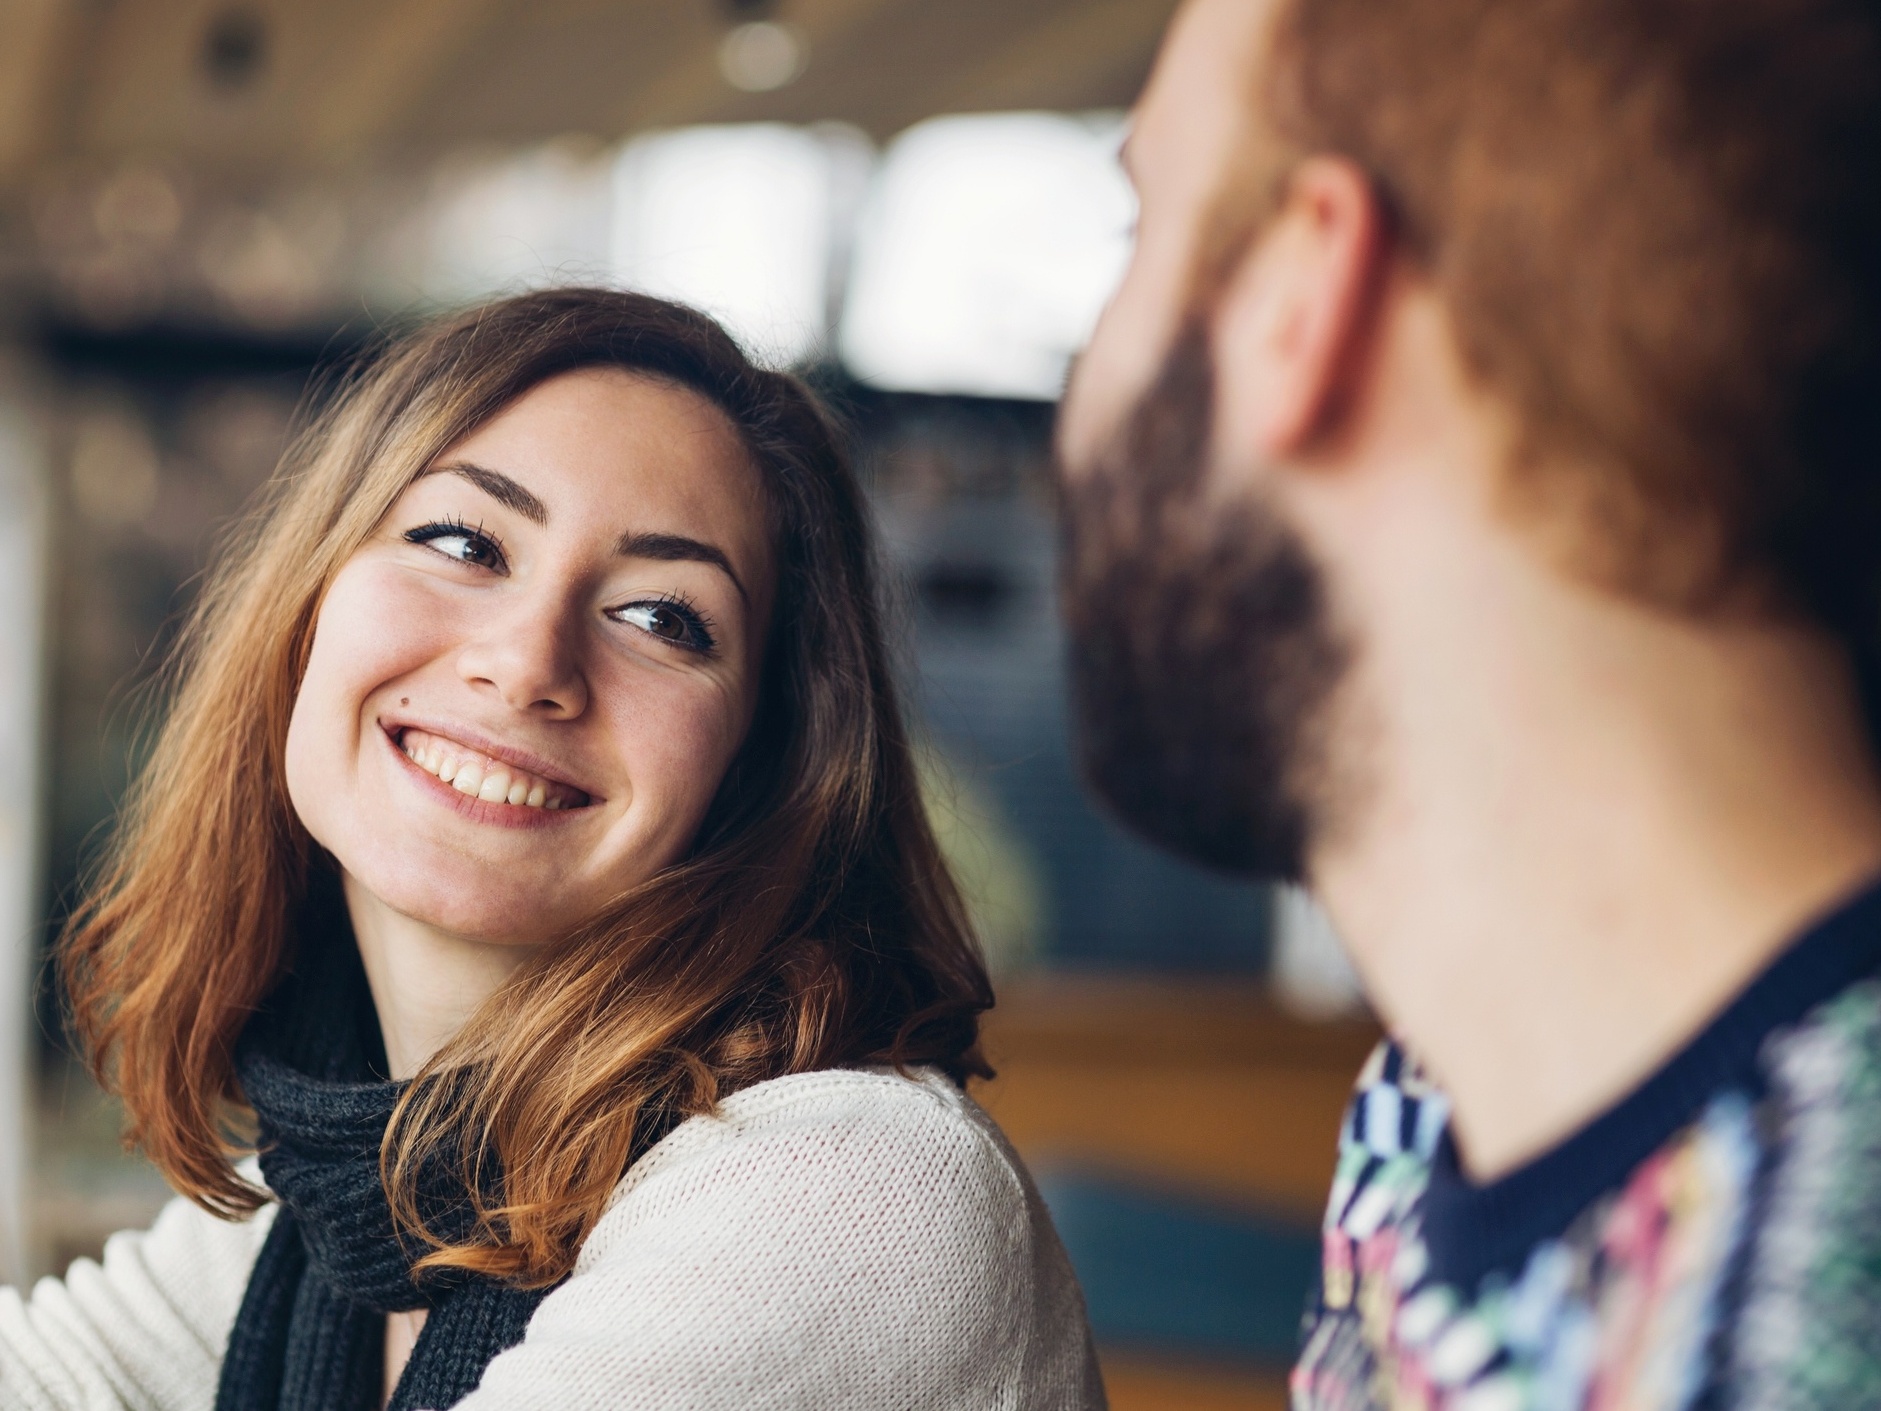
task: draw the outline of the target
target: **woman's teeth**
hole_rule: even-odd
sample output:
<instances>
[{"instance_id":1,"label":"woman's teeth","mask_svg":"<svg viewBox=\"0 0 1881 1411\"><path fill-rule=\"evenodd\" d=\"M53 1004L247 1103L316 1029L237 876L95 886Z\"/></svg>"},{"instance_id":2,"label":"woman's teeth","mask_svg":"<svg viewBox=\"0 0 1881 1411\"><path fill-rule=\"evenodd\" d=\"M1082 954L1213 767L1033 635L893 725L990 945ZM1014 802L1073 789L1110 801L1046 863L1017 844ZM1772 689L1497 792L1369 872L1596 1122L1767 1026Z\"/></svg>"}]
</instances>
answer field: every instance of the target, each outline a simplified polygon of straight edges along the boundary
<instances>
[{"instance_id":1,"label":"woman's teeth","mask_svg":"<svg viewBox=\"0 0 1881 1411\"><path fill-rule=\"evenodd\" d=\"M400 735L399 744L407 758L458 791L487 802L554 811L586 804L586 794L485 757L454 741L409 728Z\"/></svg>"}]
</instances>

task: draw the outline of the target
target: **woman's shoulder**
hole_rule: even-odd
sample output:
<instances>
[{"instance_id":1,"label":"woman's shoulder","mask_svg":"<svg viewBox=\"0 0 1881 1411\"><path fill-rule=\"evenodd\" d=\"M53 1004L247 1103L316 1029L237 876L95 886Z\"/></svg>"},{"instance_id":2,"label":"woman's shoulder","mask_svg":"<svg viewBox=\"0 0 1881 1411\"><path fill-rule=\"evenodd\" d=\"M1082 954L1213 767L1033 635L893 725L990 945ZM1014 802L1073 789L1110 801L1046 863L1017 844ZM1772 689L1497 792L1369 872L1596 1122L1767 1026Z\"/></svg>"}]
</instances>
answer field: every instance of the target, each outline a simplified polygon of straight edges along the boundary
<instances>
[{"instance_id":1,"label":"woman's shoulder","mask_svg":"<svg viewBox=\"0 0 1881 1411\"><path fill-rule=\"evenodd\" d=\"M946 1077L933 1069L854 1068L793 1074L754 1085L725 1098L714 1113L689 1118L647 1153L620 1182L582 1260L605 1255L610 1238L640 1223L709 1205L715 1219L736 1219L743 1196L755 1197L747 1207L771 1222L796 1207L805 1214L838 1203L853 1214L882 1215L887 1209L971 1225L1002 1226L1001 1244L1010 1237L1015 1216L1023 1229L1036 1198L1015 1153L977 1103Z\"/></svg>"},{"instance_id":2,"label":"woman's shoulder","mask_svg":"<svg viewBox=\"0 0 1881 1411\"><path fill-rule=\"evenodd\" d=\"M615 1190L616 1203L639 1186L679 1167L778 1148L817 1150L834 1160L853 1159L865 1150L892 1167L927 1159L935 1146L977 1152L1017 1176L1017 1159L996 1126L973 1099L943 1074L932 1068L867 1067L820 1070L788 1075L746 1087L721 1101L716 1111L685 1120L638 1162Z\"/></svg>"},{"instance_id":3,"label":"woman's shoulder","mask_svg":"<svg viewBox=\"0 0 1881 1411\"><path fill-rule=\"evenodd\" d=\"M958 1085L934 1068L863 1067L821 1070L788 1075L743 1088L722 1101L716 1112L683 1122L660 1146L674 1152L744 1140L764 1134L827 1129L892 1136L896 1134L953 1134L963 1139L1004 1142L979 1106Z\"/></svg>"},{"instance_id":4,"label":"woman's shoulder","mask_svg":"<svg viewBox=\"0 0 1881 1411\"><path fill-rule=\"evenodd\" d=\"M1081 1298L1047 1216L1013 1152L972 1099L936 1072L861 1069L803 1073L753 1085L678 1127L633 1166L582 1249L572 1276L544 1300L522 1344L496 1359L465 1411L528 1408L813 1406L850 1411L887 1406L1023 1406L1048 1411L1085 1411L1103 1404Z\"/></svg>"}]
</instances>

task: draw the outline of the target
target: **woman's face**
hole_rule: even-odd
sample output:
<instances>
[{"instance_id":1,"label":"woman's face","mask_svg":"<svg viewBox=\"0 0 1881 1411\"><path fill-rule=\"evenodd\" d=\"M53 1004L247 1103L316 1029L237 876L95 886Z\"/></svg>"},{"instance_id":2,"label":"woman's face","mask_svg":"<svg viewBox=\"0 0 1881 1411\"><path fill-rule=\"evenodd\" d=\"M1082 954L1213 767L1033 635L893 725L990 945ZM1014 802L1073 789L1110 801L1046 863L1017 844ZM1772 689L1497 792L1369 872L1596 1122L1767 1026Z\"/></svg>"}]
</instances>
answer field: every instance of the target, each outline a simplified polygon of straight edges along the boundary
<instances>
[{"instance_id":1,"label":"woman's face","mask_svg":"<svg viewBox=\"0 0 1881 1411\"><path fill-rule=\"evenodd\" d=\"M619 369L571 372L538 386L444 455L397 500L378 531L338 572L320 609L308 666L289 726L286 761L289 795L303 823L359 886L392 910L464 938L528 946L560 936L684 853L751 721L775 580L759 476L729 419L698 394Z\"/></svg>"}]
</instances>

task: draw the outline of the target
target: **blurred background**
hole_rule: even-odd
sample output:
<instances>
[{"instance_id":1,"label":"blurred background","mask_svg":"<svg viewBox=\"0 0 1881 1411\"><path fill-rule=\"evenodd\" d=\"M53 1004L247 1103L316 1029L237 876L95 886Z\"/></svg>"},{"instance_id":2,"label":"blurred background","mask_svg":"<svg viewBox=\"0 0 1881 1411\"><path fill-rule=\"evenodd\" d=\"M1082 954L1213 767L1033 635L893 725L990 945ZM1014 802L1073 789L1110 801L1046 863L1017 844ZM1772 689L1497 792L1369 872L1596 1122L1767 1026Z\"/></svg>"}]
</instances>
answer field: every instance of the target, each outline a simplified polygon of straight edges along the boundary
<instances>
[{"instance_id":1,"label":"blurred background","mask_svg":"<svg viewBox=\"0 0 1881 1411\"><path fill-rule=\"evenodd\" d=\"M163 1201L162 1181L117 1144L118 1117L65 1051L43 958L133 765L139 728L163 703L141 692L225 525L271 470L315 374L428 313L541 283L605 281L681 298L719 315L758 357L814 378L848 425L893 560L935 819L972 900L1001 988L987 1043L1001 1076L979 1094L1035 1167L1085 1285L1115 1407L1275 1407L1316 1255L1315 1227L1345 1093L1374 1034L1329 929L1305 899L1228 885L1131 842L1080 794L1067 736L1053 585L1049 444L1055 397L1128 255L1135 208L1115 161L1128 108L1150 67L1169 0L0 0L0 1281L54 1273Z\"/></svg>"}]
</instances>

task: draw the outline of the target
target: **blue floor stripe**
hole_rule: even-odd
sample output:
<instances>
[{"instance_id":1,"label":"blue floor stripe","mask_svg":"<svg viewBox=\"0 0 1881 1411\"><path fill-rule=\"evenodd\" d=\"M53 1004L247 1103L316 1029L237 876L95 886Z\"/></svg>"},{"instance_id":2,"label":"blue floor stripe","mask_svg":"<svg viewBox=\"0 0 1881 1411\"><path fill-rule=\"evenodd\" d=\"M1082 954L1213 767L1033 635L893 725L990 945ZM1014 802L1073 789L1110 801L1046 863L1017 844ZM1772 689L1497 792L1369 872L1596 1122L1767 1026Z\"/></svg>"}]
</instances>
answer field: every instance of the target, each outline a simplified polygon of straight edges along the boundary
<instances>
[{"instance_id":1,"label":"blue floor stripe","mask_svg":"<svg viewBox=\"0 0 1881 1411\"><path fill-rule=\"evenodd\" d=\"M1184 1355L1273 1364L1289 1363L1295 1351L1303 1306L1317 1272L1318 1237L1311 1229L1099 1176L1060 1172L1042 1175L1038 1183L1083 1286L1094 1331L1100 1343Z\"/></svg>"}]
</instances>

